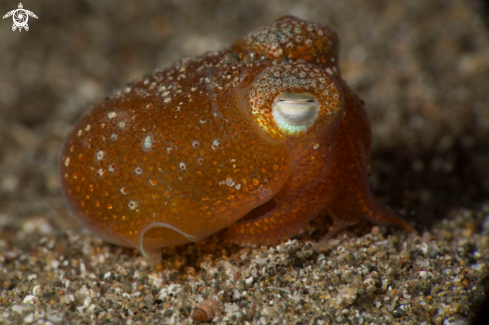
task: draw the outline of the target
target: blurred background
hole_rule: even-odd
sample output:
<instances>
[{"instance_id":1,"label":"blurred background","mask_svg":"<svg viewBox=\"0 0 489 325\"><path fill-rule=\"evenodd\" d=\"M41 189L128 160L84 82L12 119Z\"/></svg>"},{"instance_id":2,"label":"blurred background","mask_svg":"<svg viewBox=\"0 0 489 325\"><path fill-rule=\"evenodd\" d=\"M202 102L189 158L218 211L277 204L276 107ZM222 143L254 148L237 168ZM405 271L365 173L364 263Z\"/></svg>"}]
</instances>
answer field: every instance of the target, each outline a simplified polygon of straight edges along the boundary
<instances>
[{"instance_id":1,"label":"blurred background","mask_svg":"<svg viewBox=\"0 0 489 325\"><path fill-rule=\"evenodd\" d=\"M338 32L341 42L341 67L344 78L365 101L372 124L374 147L371 181L375 194L421 230L442 219L452 208L476 206L489 198L489 36L485 23L483 2L455 0L369 1L309 1L211 0L124 1L100 0L85 1L25 0L22 5L40 18L29 17L29 31L12 31L12 17L0 20L0 237L15 239L20 232L36 237L61 229L81 230L69 214L61 196L58 175L59 151L65 136L77 119L91 106L125 83L155 69L168 67L178 59L228 47L235 38L287 14L329 25ZM18 7L17 1L3 0L0 5L2 15Z\"/></svg>"}]
</instances>

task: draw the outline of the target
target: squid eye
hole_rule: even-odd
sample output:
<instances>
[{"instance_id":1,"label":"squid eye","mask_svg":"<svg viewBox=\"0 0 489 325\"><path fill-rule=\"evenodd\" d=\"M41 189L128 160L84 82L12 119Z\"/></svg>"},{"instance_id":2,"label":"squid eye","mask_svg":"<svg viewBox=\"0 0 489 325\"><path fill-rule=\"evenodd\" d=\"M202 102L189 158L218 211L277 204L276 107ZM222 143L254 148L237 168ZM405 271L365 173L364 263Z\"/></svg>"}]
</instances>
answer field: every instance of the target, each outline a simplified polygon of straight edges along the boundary
<instances>
[{"instance_id":1,"label":"squid eye","mask_svg":"<svg viewBox=\"0 0 489 325\"><path fill-rule=\"evenodd\" d=\"M276 123L279 127L293 132L306 130L309 126L313 124L318 115L320 106L318 100L313 94L305 92L301 93L293 93L283 92L276 97L272 105L272 114Z\"/></svg>"}]
</instances>

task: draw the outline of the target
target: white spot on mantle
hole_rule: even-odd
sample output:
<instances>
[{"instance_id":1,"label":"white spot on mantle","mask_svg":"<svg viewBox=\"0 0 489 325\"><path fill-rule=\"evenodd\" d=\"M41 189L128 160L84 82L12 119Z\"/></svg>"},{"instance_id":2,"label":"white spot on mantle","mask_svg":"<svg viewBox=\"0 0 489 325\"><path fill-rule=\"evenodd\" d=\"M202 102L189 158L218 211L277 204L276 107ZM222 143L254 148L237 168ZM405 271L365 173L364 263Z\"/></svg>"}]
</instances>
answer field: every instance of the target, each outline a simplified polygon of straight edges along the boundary
<instances>
[{"instance_id":1,"label":"white spot on mantle","mask_svg":"<svg viewBox=\"0 0 489 325\"><path fill-rule=\"evenodd\" d=\"M152 145L152 141L151 136L146 136L144 140L144 147L147 149L151 149Z\"/></svg>"},{"instance_id":2,"label":"white spot on mantle","mask_svg":"<svg viewBox=\"0 0 489 325\"><path fill-rule=\"evenodd\" d=\"M235 183L233 179L229 177L225 180L225 183L226 185L231 187L235 185Z\"/></svg>"}]
</instances>

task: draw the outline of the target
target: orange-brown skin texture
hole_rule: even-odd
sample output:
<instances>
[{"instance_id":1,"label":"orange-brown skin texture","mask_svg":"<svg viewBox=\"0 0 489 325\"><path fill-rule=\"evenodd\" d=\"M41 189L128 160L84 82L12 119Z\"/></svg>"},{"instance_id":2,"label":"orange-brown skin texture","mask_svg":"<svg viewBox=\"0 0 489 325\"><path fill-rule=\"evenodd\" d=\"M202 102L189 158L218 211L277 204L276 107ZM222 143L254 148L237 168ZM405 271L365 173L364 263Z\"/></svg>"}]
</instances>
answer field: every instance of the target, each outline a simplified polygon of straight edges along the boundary
<instances>
[{"instance_id":1,"label":"orange-brown skin texture","mask_svg":"<svg viewBox=\"0 0 489 325\"><path fill-rule=\"evenodd\" d=\"M150 260L157 261L160 247L201 240L227 227L227 236L237 244L253 246L275 243L296 233L313 218L324 212L331 214L337 226L349 225L364 219L380 224L399 225L409 232L415 232L405 221L375 203L369 190L367 175L371 145L370 127L362 102L341 78L338 63L338 37L328 27L286 15L238 40L229 49L181 61L170 69L157 71L118 92L86 113L73 128L62 149L61 178L64 196L75 216L86 226L104 239L120 245L136 247ZM290 132L279 127L271 115L271 105L277 94L283 92L310 92L319 100L321 107L315 122L305 130Z\"/></svg>"}]
</instances>

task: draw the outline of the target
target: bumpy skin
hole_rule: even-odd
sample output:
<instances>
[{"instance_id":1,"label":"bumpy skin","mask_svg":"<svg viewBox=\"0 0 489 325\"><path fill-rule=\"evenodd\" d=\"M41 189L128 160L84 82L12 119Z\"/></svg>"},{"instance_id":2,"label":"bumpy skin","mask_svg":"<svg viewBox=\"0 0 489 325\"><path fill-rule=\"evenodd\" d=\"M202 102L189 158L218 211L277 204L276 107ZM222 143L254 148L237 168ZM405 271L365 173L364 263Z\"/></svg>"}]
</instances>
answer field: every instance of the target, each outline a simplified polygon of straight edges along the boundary
<instances>
[{"instance_id":1,"label":"bumpy skin","mask_svg":"<svg viewBox=\"0 0 489 325\"><path fill-rule=\"evenodd\" d=\"M93 108L78 121L62 149L61 168L62 189L69 206L77 218L99 236L115 244L137 247L150 260L157 261L161 247L201 240L226 227L229 239L239 244L253 246L272 243L290 237L320 213L329 212L339 227L366 219L376 223L397 225L409 232L415 232L407 223L373 201L367 182L367 170L371 147L371 135L368 120L361 101L341 78L338 66L338 37L329 27L286 16L237 40L230 49L184 60L168 70L158 71L123 89ZM301 130L281 126L272 115L272 104L277 95L284 92L313 94L320 104L319 114L312 124Z\"/></svg>"}]
</instances>

